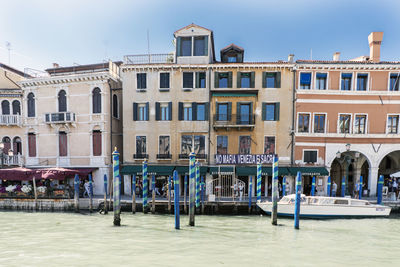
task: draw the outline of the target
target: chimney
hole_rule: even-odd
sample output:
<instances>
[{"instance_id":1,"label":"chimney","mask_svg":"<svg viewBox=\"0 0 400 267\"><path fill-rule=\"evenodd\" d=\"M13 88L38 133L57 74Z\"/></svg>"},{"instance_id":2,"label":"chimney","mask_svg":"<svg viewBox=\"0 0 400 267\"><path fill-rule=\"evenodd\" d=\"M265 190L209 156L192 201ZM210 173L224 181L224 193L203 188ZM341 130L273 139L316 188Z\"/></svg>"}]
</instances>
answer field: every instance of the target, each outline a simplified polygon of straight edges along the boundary
<instances>
[{"instance_id":1,"label":"chimney","mask_svg":"<svg viewBox=\"0 0 400 267\"><path fill-rule=\"evenodd\" d=\"M57 63L53 63L53 68L59 68L59 64Z\"/></svg>"},{"instance_id":2,"label":"chimney","mask_svg":"<svg viewBox=\"0 0 400 267\"><path fill-rule=\"evenodd\" d=\"M340 52L335 52L333 56L333 61L339 61L340 59Z\"/></svg>"},{"instance_id":3,"label":"chimney","mask_svg":"<svg viewBox=\"0 0 400 267\"><path fill-rule=\"evenodd\" d=\"M383 37L383 32L371 32L369 36L368 35L368 39L370 50L370 61L375 62L379 62L380 60L380 50L381 44Z\"/></svg>"},{"instance_id":4,"label":"chimney","mask_svg":"<svg viewBox=\"0 0 400 267\"><path fill-rule=\"evenodd\" d=\"M289 54L288 58L288 62L291 63L295 62L294 61L294 54Z\"/></svg>"}]
</instances>

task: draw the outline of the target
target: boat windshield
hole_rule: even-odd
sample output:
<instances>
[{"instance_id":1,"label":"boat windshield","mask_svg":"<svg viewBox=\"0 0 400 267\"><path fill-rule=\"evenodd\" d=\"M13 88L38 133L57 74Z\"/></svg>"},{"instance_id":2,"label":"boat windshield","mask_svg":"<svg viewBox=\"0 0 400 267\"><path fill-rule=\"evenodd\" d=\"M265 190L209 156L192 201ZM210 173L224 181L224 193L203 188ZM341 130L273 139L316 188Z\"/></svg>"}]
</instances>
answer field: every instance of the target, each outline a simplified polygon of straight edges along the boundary
<instances>
[{"instance_id":1,"label":"boat windshield","mask_svg":"<svg viewBox=\"0 0 400 267\"><path fill-rule=\"evenodd\" d=\"M351 205L356 206L365 206L371 204L367 201L359 200L351 200Z\"/></svg>"},{"instance_id":2,"label":"boat windshield","mask_svg":"<svg viewBox=\"0 0 400 267\"><path fill-rule=\"evenodd\" d=\"M334 199L330 198L320 198L318 202L318 204L323 205L329 205L334 204Z\"/></svg>"},{"instance_id":3,"label":"boat windshield","mask_svg":"<svg viewBox=\"0 0 400 267\"><path fill-rule=\"evenodd\" d=\"M296 195L289 195L291 196L286 196L282 198L279 202L279 203L284 204L293 204L295 203L295 199ZM301 203L305 203L307 200L305 196L303 194L300 199L301 201Z\"/></svg>"},{"instance_id":4,"label":"boat windshield","mask_svg":"<svg viewBox=\"0 0 400 267\"><path fill-rule=\"evenodd\" d=\"M349 201L346 199L335 199L334 204L343 205L348 205Z\"/></svg>"}]
</instances>

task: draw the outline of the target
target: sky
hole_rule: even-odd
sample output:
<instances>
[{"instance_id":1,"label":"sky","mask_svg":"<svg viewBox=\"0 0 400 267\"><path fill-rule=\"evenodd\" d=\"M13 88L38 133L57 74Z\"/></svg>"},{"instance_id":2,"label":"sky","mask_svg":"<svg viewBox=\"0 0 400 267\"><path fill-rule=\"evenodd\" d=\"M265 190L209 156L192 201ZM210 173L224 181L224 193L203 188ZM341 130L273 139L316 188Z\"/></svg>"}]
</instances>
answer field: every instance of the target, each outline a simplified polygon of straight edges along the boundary
<instances>
[{"instance_id":1,"label":"sky","mask_svg":"<svg viewBox=\"0 0 400 267\"><path fill-rule=\"evenodd\" d=\"M203 0L199 1L179 0L12 0L0 0L0 61L22 71L26 68L41 70L52 67L52 63L67 66L97 63L109 60L123 60L123 56L148 53L147 33L149 33L149 43L150 53L166 53L174 51L173 40L174 31L192 23L208 28L214 32L215 50L219 61L219 50L230 43L235 43L245 49L245 61L268 61L287 60L288 54L295 54L295 59L311 59L331 60L334 52L341 52L341 59L345 60L369 54L369 50L367 37L371 31L384 31L380 60L400 61L400 0L259 0ZM7 41L10 45L11 50L7 50Z\"/></svg>"}]
</instances>

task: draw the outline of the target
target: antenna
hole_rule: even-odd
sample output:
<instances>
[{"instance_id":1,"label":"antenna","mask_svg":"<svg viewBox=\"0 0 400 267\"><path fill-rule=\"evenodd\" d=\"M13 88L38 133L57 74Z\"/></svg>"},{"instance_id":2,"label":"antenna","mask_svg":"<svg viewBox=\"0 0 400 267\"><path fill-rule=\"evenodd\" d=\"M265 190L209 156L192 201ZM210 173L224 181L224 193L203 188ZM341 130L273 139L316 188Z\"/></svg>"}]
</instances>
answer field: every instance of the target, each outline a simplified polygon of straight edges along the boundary
<instances>
[{"instance_id":1,"label":"antenna","mask_svg":"<svg viewBox=\"0 0 400 267\"><path fill-rule=\"evenodd\" d=\"M148 53L150 56L150 48L149 33L149 29L147 29L147 39Z\"/></svg>"},{"instance_id":2,"label":"antenna","mask_svg":"<svg viewBox=\"0 0 400 267\"><path fill-rule=\"evenodd\" d=\"M7 41L6 40L6 45L8 52L8 65L10 65L11 58L10 54L11 56L10 50L11 52L11 43Z\"/></svg>"}]
</instances>

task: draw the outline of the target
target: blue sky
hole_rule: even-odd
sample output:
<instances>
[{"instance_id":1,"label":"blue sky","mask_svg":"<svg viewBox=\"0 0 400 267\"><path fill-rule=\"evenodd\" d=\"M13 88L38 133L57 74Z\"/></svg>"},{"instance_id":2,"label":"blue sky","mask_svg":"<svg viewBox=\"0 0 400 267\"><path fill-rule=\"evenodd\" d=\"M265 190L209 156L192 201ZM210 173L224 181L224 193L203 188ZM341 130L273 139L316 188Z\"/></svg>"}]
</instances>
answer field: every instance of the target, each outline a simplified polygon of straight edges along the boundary
<instances>
[{"instance_id":1,"label":"blue sky","mask_svg":"<svg viewBox=\"0 0 400 267\"><path fill-rule=\"evenodd\" d=\"M174 31L193 22L214 31L217 60L219 60L219 50L232 42L245 48L245 61L267 61L286 60L288 54L293 53L296 59L310 59L311 49L313 59L331 59L334 52L341 51L341 60L369 54L367 36L372 31L384 31L381 55L382 60L400 60L400 0L293 0L265 1L207 0L198 1L178 0L146 0L139 1L117 0L30 0L3 1L0 11L0 62L8 64L8 52L5 42L11 42L11 65L22 70L26 67L42 70L51 67L52 63L56 62L63 66L101 62L108 59L121 60L124 55L147 53L147 29L150 33L150 53L166 53L174 50L172 42Z\"/></svg>"}]
</instances>

